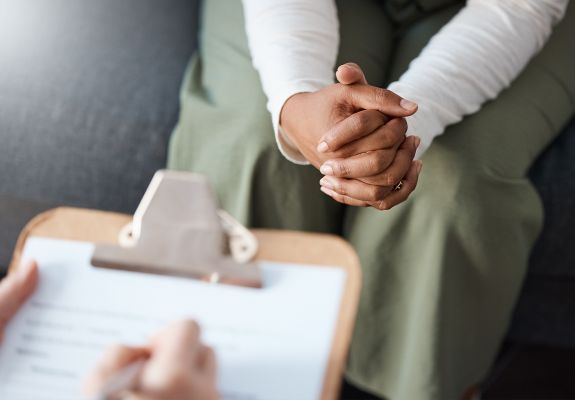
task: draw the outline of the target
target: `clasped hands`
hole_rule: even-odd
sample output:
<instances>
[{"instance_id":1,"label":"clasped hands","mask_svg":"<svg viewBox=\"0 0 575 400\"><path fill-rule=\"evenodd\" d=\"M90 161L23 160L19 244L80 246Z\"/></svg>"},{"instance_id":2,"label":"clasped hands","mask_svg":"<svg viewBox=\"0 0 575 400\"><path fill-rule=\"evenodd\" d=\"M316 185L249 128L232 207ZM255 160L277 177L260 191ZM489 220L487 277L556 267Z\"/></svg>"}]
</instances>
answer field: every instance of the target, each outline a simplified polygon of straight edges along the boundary
<instances>
[{"instance_id":1,"label":"clasped hands","mask_svg":"<svg viewBox=\"0 0 575 400\"><path fill-rule=\"evenodd\" d=\"M407 125L405 118L417 112L417 104L402 98L391 91L368 85L362 70L356 64L348 63L339 67L336 74L338 82L313 93L298 93L287 100L281 112L280 123L284 133L310 163L324 175L320 182L322 192L343 204L355 206L370 206L380 210L387 210L406 200L416 187L422 164L413 160L421 139L415 135L406 137Z\"/></svg>"}]
</instances>

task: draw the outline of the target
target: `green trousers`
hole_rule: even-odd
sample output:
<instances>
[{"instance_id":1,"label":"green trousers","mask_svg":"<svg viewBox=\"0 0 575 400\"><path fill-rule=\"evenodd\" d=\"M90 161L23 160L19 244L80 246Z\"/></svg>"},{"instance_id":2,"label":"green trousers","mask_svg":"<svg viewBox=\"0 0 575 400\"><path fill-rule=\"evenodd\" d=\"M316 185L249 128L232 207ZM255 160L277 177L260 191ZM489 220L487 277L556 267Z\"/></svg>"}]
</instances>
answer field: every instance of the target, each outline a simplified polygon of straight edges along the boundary
<instances>
[{"instance_id":1,"label":"green trousers","mask_svg":"<svg viewBox=\"0 0 575 400\"><path fill-rule=\"evenodd\" d=\"M575 59L572 54L575 31L575 5L571 5L563 22L558 27L545 47L502 95L437 138L423 158L423 169L417 189L408 201L389 211L341 206L319 191L320 174L311 166L296 166L285 160L277 149L258 74L252 66L246 39L241 2L209 0L204 3L199 53L192 58L181 93L181 115L170 145L169 167L206 174L214 186L223 207L248 226L328 232L344 235L359 253L363 270L363 291L346 377L358 387L392 400L457 400L468 386L481 382L495 357L505 333L527 267L529 252L542 227L542 203L526 175L531 164L575 113ZM393 20L381 1L339 1L341 40L339 62L355 61L363 67L371 84L382 86L397 78L428 41L461 7L461 3L429 12L406 25Z\"/></svg>"}]
</instances>

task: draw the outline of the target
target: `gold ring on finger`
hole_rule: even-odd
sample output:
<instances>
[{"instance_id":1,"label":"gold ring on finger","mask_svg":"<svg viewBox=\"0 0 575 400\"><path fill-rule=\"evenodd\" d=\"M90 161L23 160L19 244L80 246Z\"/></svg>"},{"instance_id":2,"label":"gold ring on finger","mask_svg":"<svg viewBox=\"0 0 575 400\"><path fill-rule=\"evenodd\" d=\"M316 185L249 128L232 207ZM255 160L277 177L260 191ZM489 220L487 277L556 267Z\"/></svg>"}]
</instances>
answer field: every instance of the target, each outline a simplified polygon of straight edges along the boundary
<instances>
[{"instance_id":1,"label":"gold ring on finger","mask_svg":"<svg viewBox=\"0 0 575 400\"><path fill-rule=\"evenodd\" d=\"M397 184L393 189L393 191L398 191L402 188L403 184L403 180L400 180Z\"/></svg>"}]
</instances>

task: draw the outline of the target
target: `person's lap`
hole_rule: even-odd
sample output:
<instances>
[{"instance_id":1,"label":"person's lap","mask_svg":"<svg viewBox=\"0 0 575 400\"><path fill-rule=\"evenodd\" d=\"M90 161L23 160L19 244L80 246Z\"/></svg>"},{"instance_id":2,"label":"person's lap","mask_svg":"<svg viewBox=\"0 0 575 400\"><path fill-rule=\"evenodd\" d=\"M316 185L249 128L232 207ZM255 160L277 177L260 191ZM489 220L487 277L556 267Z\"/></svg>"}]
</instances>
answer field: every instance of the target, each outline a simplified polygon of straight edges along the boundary
<instances>
[{"instance_id":1,"label":"person's lap","mask_svg":"<svg viewBox=\"0 0 575 400\"><path fill-rule=\"evenodd\" d=\"M358 250L364 264L379 267L365 270L365 290L353 348L351 353L350 374L352 381L384 393L418 393L413 388L420 386L420 393L439 389L426 386L435 379L444 391L436 397L451 398L452 393L463 393L464 387L480 380L491 362L503 335L525 271L529 251L540 229L542 217L540 201L526 175L527 170L538 155L558 133L573 113L572 99L575 89L575 67L563 64L573 25L565 22L541 54L535 58L517 80L495 100L485 105L480 112L451 127L436 141L423 158L424 168L418 188L407 202L384 214L370 209L349 209L346 218L346 236ZM397 77L406 67L409 58L404 53L415 55L428 39L421 36L422 31L431 36L457 9L451 8L440 12L415 24L399 42L391 75ZM437 377L420 375L421 379L412 379L403 386L401 372L380 372L419 368L426 365L435 365ZM372 334L374 323L383 326L384 333ZM374 235L382 239L374 242Z\"/></svg>"},{"instance_id":2,"label":"person's lap","mask_svg":"<svg viewBox=\"0 0 575 400\"><path fill-rule=\"evenodd\" d=\"M319 192L319 182L321 175L314 168L297 166L284 159L276 148L271 120L265 106L266 99L261 87L259 76L252 66L244 27L241 1L229 2L206 2L203 8L199 55L194 56L183 87L181 96L182 108L179 122L172 137L168 162L170 168L195 171L206 174L214 186L222 206L239 220L251 226L318 231L340 232L342 207Z\"/></svg>"},{"instance_id":3,"label":"person's lap","mask_svg":"<svg viewBox=\"0 0 575 400\"><path fill-rule=\"evenodd\" d=\"M524 274L528 253L541 225L541 204L526 176L526 170L572 114L575 89L574 66L565 65L570 26L563 23L542 54L536 57L513 85L476 114L451 127L437 139L423 158L424 167L419 186L409 201L387 212L341 206L319 192L320 174L312 168L289 164L277 150L258 75L252 66L244 32L240 1L222 3L205 2L201 47L182 92L182 114L171 144L170 167L205 173L213 183L224 208L250 226L313 230L344 234L358 250L364 269L364 287L355 339L351 350L349 376L357 385L394 398L416 398L427 392L429 398L449 398L482 378L498 347ZM382 9L369 2L354 2L352 11L344 0L339 4L342 36L340 62L353 61L365 67L370 82L382 86L389 77L396 78L430 38L455 12L456 8L445 9L416 22L398 38L390 36L393 30ZM360 24L374 29L353 29Z\"/></svg>"}]
</instances>

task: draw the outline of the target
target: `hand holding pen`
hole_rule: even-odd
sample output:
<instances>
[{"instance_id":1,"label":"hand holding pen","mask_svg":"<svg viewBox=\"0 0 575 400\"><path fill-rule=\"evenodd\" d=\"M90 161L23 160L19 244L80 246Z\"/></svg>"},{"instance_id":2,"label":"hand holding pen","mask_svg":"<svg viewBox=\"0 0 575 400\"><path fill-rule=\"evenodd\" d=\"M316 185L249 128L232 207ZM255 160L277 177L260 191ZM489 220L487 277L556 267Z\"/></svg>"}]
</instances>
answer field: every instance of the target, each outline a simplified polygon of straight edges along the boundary
<instances>
[{"instance_id":1,"label":"hand holding pen","mask_svg":"<svg viewBox=\"0 0 575 400\"><path fill-rule=\"evenodd\" d=\"M117 346L108 351L86 384L86 392L95 399L108 400L216 400L220 398L216 386L216 360L212 349L202 344L200 340L200 329L195 321L183 321L171 325L152 340L148 347L139 347Z\"/></svg>"}]
</instances>

